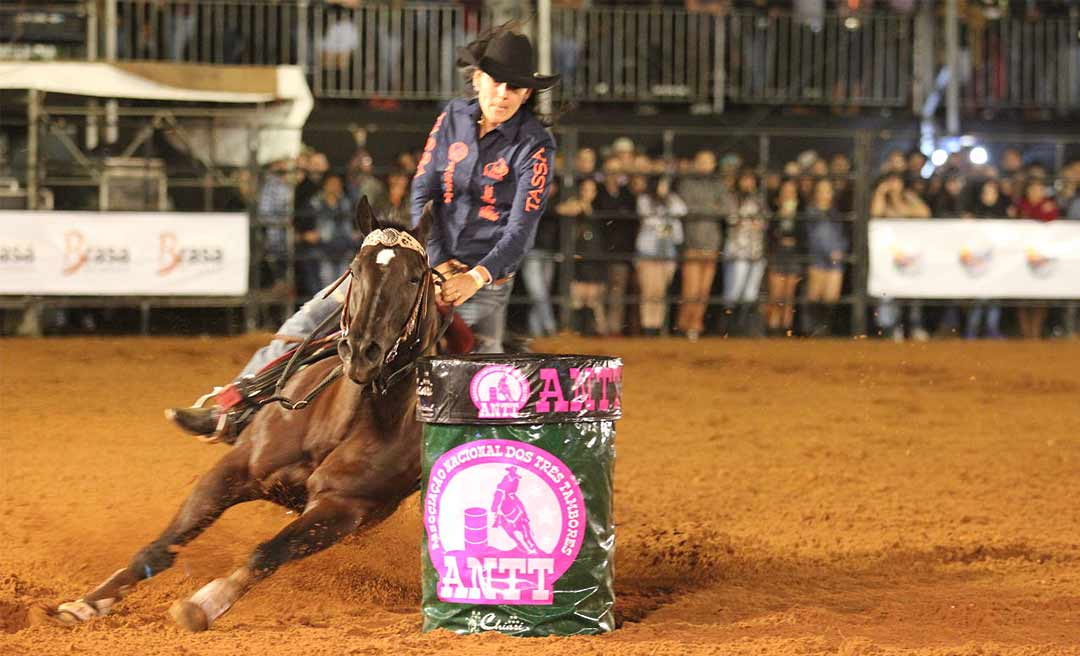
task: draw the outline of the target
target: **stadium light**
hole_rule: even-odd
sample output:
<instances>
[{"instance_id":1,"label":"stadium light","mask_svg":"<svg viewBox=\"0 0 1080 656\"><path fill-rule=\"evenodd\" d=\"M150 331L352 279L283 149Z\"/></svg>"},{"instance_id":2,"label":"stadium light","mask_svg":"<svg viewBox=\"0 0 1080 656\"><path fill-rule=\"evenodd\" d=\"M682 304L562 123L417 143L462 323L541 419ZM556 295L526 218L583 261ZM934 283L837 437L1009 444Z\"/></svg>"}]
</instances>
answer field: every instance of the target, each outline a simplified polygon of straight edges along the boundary
<instances>
[{"instance_id":1,"label":"stadium light","mask_svg":"<svg viewBox=\"0 0 1080 656\"><path fill-rule=\"evenodd\" d=\"M988 159L988 154L985 148L980 146L977 146L970 151L969 158L972 164L979 165L987 164Z\"/></svg>"},{"instance_id":2,"label":"stadium light","mask_svg":"<svg viewBox=\"0 0 1080 656\"><path fill-rule=\"evenodd\" d=\"M932 153L931 157L931 161L935 167L939 167L945 164L949 157L949 153L945 150L939 148Z\"/></svg>"}]
</instances>

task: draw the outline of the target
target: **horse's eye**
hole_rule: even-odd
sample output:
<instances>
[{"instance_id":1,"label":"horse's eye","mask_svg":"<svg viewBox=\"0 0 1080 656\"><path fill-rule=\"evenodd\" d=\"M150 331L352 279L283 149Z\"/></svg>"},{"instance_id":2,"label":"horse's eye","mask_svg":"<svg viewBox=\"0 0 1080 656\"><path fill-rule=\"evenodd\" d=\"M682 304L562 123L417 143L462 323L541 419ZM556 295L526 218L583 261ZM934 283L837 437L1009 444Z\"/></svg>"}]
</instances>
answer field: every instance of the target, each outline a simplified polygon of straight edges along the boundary
<instances>
[{"instance_id":1,"label":"horse's eye","mask_svg":"<svg viewBox=\"0 0 1080 656\"><path fill-rule=\"evenodd\" d=\"M413 285L417 285L421 281L421 277L419 276L415 276L411 278L410 277L409 283Z\"/></svg>"}]
</instances>

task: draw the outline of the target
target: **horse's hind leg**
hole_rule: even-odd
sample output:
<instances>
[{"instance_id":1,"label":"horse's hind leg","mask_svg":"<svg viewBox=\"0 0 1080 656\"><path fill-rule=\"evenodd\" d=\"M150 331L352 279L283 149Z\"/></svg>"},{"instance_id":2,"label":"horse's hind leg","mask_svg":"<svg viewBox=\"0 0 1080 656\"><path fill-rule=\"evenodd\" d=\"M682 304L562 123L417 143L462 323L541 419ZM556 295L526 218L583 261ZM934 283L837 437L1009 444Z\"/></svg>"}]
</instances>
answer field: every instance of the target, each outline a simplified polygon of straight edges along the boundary
<instances>
[{"instance_id":1,"label":"horse's hind leg","mask_svg":"<svg viewBox=\"0 0 1080 656\"><path fill-rule=\"evenodd\" d=\"M176 557L176 547L182 546L194 539L215 521L229 507L259 497L257 483L251 480L248 470L250 450L247 446L233 449L199 480L170 523L160 536L137 553L127 566L117 571L105 581L76 601L61 604L57 610L57 617L66 623L75 623L107 614L113 605L129 592L139 582L170 568Z\"/></svg>"},{"instance_id":2,"label":"horse's hind leg","mask_svg":"<svg viewBox=\"0 0 1080 656\"><path fill-rule=\"evenodd\" d=\"M236 570L227 578L216 579L199 590L190 599L174 604L170 612L178 624L191 631L201 631L206 629L256 583L270 575L283 564L315 553L333 545L345 536L354 533L361 525L374 519L385 517L386 513L375 513L375 505L352 498L327 495L314 500L302 514L270 540L259 545L250 557L247 565Z\"/></svg>"}]
</instances>

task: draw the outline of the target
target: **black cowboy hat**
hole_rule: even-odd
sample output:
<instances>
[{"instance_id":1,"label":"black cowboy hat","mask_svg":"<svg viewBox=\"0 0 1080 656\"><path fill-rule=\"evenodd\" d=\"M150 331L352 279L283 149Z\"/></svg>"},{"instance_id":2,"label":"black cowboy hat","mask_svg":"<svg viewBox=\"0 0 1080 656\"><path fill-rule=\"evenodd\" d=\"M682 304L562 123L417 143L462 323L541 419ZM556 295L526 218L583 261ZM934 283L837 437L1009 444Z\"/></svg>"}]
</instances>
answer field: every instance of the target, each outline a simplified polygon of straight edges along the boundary
<instances>
[{"instance_id":1,"label":"black cowboy hat","mask_svg":"<svg viewBox=\"0 0 1080 656\"><path fill-rule=\"evenodd\" d=\"M458 49L458 65L463 66L475 66L489 75L498 82L504 82L511 86L541 90L554 86L560 80L560 75L542 75L533 71L533 49L528 37L504 29L489 38L480 38Z\"/></svg>"}]
</instances>

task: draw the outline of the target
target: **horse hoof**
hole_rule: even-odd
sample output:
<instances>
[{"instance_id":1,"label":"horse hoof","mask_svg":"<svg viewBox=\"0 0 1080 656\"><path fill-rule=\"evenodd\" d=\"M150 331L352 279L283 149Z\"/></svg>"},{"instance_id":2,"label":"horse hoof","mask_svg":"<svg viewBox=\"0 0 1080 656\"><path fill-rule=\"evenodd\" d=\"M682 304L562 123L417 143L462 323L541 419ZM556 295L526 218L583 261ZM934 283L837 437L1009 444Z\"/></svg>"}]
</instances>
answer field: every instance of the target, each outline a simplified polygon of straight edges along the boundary
<instances>
[{"instance_id":1,"label":"horse hoof","mask_svg":"<svg viewBox=\"0 0 1080 656\"><path fill-rule=\"evenodd\" d=\"M82 599L64 603L59 605L54 616L59 622L65 625L72 626L85 622L93 618L102 615L94 606Z\"/></svg>"},{"instance_id":2,"label":"horse hoof","mask_svg":"<svg viewBox=\"0 0 1080 656\"><path fill-rule=\"evenodd\" d=\"M177 601L170 608L169 613L173 620L184 629L191 632L201 632L209 629L209 623L205 612L196 604L190 601Z\"/></svg>"}]
</instances>

